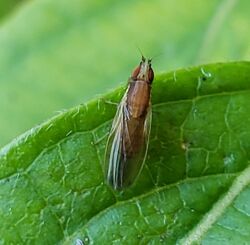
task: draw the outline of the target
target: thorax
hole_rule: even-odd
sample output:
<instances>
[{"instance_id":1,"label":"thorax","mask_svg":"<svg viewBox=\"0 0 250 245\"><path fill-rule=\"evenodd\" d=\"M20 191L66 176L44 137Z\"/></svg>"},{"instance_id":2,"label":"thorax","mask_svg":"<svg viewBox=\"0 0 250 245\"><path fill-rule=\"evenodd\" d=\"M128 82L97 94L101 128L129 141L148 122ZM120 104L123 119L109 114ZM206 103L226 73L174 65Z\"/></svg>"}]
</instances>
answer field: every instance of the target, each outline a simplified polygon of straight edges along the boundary
<instances>
[{"instance_id":1,"label":"thorax","mask_svg":"<svg viewBox=\"0 0 250 245\"><path fill-rule=\"evenodd\" d=\"M127 97L127 108L130 114L133 118L138 118L143 116L147 113L148 105L149 107L150 94L151 86L146 82L142 80L138 80L134 81L131 81L129 85Z\"/></svg>"}]
</instances>

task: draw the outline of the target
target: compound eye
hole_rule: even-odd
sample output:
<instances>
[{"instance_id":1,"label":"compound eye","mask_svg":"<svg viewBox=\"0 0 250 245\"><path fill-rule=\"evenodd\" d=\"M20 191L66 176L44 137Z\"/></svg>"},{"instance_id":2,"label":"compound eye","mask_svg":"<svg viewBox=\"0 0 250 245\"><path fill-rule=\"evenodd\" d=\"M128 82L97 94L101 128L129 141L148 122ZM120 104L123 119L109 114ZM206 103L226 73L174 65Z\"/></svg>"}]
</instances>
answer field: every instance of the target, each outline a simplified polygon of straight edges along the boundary
<instances>
[{"instance_id":1,"label":"compound eye","mask_svg":"<svg viewBox=\"0 0 250 245\"><path fill-rule=\"evenodd\" d=\"M133 70L135 71L133 71L131 76L133 80L137 80L137 77L139 74L141 66L140 65Z\"/></svg>"},{"instance_id":2,"label":"compound eye","mask_svg":"<svg viewBox=\"0 0 250 245\"><path fill-rule=\"evenodd\" d=\"M148 73L148 79L150 84L151 84L154 78L154 73L152 68L150 66Z\"/></svg>"}]
</instances>

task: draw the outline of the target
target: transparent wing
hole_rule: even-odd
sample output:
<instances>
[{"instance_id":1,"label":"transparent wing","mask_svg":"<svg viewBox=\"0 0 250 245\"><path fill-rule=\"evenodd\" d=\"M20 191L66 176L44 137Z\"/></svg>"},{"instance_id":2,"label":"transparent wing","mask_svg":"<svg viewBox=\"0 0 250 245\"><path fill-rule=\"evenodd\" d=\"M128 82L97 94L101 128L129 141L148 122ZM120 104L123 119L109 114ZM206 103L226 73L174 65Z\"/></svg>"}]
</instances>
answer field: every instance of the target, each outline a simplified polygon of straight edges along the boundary
<instances>
[{"instance_id":1,"label":"transparent wing","mask_svg":"<svg viewBox=\"0 0 250 245\"><path fill-rule=\"evenodd\" d=\"M126 94L128 93L125 93L118 107L115 117L114 117L110 133L108 139L106 147L105 156L105 164L106 178L108 183L116 189L118 188L119 184L119 171L121 167L120 165L121 163L121 157L123 136L124 120L125 122L124 116L124 112L126 105Z\"/></svg>"},{"instance_id":2,"label":"transparent wing","mask_svg":"<svg viewBox=\"0 0 250 245\"><path fill-rule=\"evenodd\" d=\"M126 100L126 92L119 106L113 122L110 134L108 140L107 144L105 157L106 173L108 183L115 189L119 189L127 186L133 183L136 178L139 174L141 170L146 157L151 126L151 106L149 106L148 110L145 116L141 118L132 118L129 113L127 109Z\"/></svg>"}]
</instances>

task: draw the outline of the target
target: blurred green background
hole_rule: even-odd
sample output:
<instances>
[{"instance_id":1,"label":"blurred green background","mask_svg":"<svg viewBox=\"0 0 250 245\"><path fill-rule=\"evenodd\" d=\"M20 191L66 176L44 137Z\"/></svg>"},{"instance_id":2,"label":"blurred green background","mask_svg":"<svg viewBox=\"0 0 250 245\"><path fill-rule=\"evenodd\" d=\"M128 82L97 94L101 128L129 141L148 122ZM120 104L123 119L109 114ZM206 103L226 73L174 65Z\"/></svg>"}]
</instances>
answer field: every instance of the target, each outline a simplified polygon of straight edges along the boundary
<instances>
[{"instance_id":1,"label":"blurred green background","mask_svg":"<svg viewBox=\"0 0 250 245\"><path fill-rule=\"evenodd\" d=\"M140 54L137 47L148 57L156 56L153 62L155 73L203 63L234 60L250 60L250 19L249 15L250 1L242 0L212 0L208 1L192 0L146 0L142 1L86 0L45 0L13 1L8 0L0 2L0 146L4 145L19 134L61 111L98 96L126 81L131 71L140 61Z\"/></svg>"}]
</instances>

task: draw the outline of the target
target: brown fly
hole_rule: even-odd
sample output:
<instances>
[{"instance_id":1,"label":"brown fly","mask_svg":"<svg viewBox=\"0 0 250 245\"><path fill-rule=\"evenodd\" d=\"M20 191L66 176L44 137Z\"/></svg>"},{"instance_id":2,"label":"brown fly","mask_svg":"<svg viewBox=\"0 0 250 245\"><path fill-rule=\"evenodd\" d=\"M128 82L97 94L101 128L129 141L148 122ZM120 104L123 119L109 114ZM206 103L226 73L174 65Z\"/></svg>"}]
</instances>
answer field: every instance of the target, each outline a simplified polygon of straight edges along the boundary
<instances>
[{"instance_id":1,"label":"brown fly","mask_svg":"<svg viewBox=\"0 0 250 245\"><path fill-rule=\"evenodd\" d=\"M128 87L118 107L112 126L106 148L105 161L107 182L115 189L121 189L130 185L135 181L141 170L146 157L147 153L151 123L151 118L152 114L151 109L151 103L150 99L151 95L151 87L154 77L154 73L151 64L151 60L143 57L138 67L136 67L128 81Z\"/></svg>"}]
</instances>

